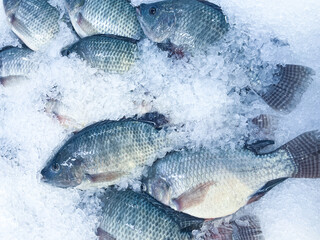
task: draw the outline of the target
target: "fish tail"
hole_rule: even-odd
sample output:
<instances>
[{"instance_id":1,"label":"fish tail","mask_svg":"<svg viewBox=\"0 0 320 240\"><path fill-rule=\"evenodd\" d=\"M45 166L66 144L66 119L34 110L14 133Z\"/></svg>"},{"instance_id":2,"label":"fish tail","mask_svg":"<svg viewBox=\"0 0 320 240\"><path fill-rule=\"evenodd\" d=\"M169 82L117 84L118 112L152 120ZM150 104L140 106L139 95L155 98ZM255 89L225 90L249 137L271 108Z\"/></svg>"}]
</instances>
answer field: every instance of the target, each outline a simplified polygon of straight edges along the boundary
<instances>
[{"instance_id":1,"label":"fish tail","mask_svg":"<svg viewBox=\"0 0 320 240\"><path fill-rule=\"evenodd\" d=\"M320 178L320 131L311 131L302 134L289 142L282 146L281 149L285 149L292 156L295 166L295 170L291 177L298 178Z\"/></svg>"},{"instance_id":2,"label":"fish tail","mask_svg":"<svg viewBox=\"0 0 320 240\"><path fill-rule=\"evenodd\" d=\"M231 216L226 217L209 221L204 223L204 225L201 230L201 235L200 239L207 240L264 240L264 236L263 236L259 220L256 216L252 215L243 215L240 217L235 216L231 218Z\"/></svg>"},{"instance_id":3,"label":"fish tail","mask_svg":"<svg viewBox=\"0 0 320 240\"><path fill-rule=\"evenodd\" d=\"M285 65L283 66L279 65L278 70L274 77L279 79L277 83L270 86L263 92L258 93L267 104L272 108L278 111L287 112L287 113L293 110L300 101L303 94L306 90L312 81L312 75L315 75L315 73L311 68L303 66L297 65Z\"/></svg>"}]
</instances>

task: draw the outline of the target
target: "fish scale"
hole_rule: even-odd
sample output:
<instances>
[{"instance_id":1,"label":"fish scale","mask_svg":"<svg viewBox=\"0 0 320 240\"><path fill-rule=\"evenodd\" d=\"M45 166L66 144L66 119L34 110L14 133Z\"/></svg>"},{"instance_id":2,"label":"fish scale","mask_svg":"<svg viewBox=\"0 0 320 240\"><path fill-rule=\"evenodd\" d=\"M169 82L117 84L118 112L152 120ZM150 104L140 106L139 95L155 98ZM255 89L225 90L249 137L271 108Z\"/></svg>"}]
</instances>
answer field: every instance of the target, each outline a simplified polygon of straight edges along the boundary
<instances>
[{"instance_id":1,"label":"fish scale","mask_svg":"<svg viewBox=\"0 0 320 240\"><path fill-rule=\"evenodd\" d=\"M59 30L59 23L58 23L60 15L59 11L52 6L46 1L32 0L8 0L4 1L4 5L7 16L13 32L30 48L33 50L38 50L48 43L55 37Z\"/></svg>"},{"instance_id":2,"label":"fish scale","mask_svg":"<svg viewBox=\"0 0 320 240\"><path fill-rule=\"evenodd\" d=\"M65 47L62 51L62 55L68 55L72 53L76 53L81 58L87 61L90 66L98 68L110 73L124 73L128 71L134 64L138 57L138 48L135 40L122 37L115 36L109 35L95 35L80 39L79 41L69 46Z\"/></svg>"},{"instance_id":3,"label":"fish scale","mask_svg":"<svg viewBox=\"0 0 320 240\"><path fill-rule=\"evenodd\" d=\"M132 38L136 39L140 39L144 35L136 16L134 8L130 4L127 0L88 0L84 1L77 6L72 7L71 1L66 1L69 6L68 10L72 23L80 37L83 37L98 34L110 34Z\"/></svg>"},{"instance_id":4,"label":"fish scale","mask_svg":"<svg viewBox=\"0 0 320 240\"><path fill-rule=\"evenodd\" d=\"M33 52L29 49L25 48L12 47L8 47L0 50L0 78L11 76L24 76L28 74L33 70L35 69L35 62L32 61L32 56Z\"/></svg>"}]
</instances>

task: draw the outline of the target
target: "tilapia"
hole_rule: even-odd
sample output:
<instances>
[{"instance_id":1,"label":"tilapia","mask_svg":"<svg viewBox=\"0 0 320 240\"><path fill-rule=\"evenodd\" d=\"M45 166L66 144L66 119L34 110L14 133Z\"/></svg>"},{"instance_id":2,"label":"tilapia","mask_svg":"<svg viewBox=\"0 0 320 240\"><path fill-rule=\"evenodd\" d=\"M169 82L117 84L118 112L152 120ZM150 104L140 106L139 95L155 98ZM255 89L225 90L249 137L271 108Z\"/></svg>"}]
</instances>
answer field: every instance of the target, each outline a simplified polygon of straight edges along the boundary
<instances>
[{"instance_id":1,"label":"tilapia","mask_svg":"<svg viewBox=\"0 0 320 240\"><path fill-rule=\"evenodd\" d=\"M98 229L97 233L100 239L134 240L165 240L169 239L172 240L193 239L191 233L193 228L199 229L204 220L193 217L183 213L176 212L172 209L160 203L146 193L138 193L128 189L119 191L114 188L108 188L101 198L103 204L102 220Z\"/></svg>"},{"instance_id":2,"label":"tilapia","mask_svg":"<svg viewBox=\"0 0 320 240\"><path fill-rule=\"evenodd\" d=\"M112 35L96 35L82 38L77 42L65 48L61 51L62 55L67 56L73 53L77 54L79 57L88 62L91 67L95 67L103 70L110 73L124 73L128 71L134 64L138 58L138 53L137 40L131 39L124 37L120 37Z\"/></svg>"},{"instance_id":3,"label":"tilapia","mask_svg":"<svg viewBox=\"0 0 320 240\"><path fill-rule=\"evenodd\" d=\"M147 193L135 192L129 189L123 190L118 190L110 186L100 198L102 203L102 219L97 234L100 240L138 240L169 240L214 239L263 240L262 233L259 220L256 216L247 214L247 210L243 209L235 214L221 219L207 220L195 217L176 211L169 207L159 202Z\"/></svg>"},{"instance_id":4,"label":"tilapia","mask_svg":"<svg viewBox=\"0 0 320 240\"><path fill-rule=\"evenodd\" d=\"M267 153L259 154L259 149L274 142L270 141L261 141L242 149L234 150L210 149L202 148L198 150L183 150L169 153L163 158L157 160L149 169L147 175L143 180L143 188L150 194L163 203L183 212L199 217L212 218L223 216L233 213L248 202L254 201L258 199L274 186L288 178L320 178L320 132L316 131L311 131L303 134L290 141L274 151Z\"/></svg>"},{"instance_id":5,"label":"tilapia","mask_svg":"<svg viewBox=\"0 0 320 240\"><path fill-rule=\"evenodd\" d=\"M152 123L139 120L129 119L125 119L117 121L112 121L108 120L99 122L91 125L72 135L58 150L48 162L41 172L43 181L55 186L64 188L71 187L76 187L82 189L94 187L105 187L118 182L124 178L138 173L140 168L147 164L151 164L159 154L169 146L170 142L166 135L166 131L158 128Z\"/></svg>"},{"instance_id":6,"label":"tilapia","mask_svg":"<svg viewBox=\"0 0 320 240\"><path fill-rule=\"evenodd\" d=\"M32 57L33 53L34 52L27 48L21 48L8 46L0 50L0 83L5 86L11 85L21 80L27 79L27 75L32 71L37 68L37 64Z\"/></svg>"},{"instance_id":7,"label":"tilapia","mask_svg":"<svg viewBox=\"0 0 320 240\"><path fill-rule=\"evenodd\" d=\"M129 1L125 0L65 0L67 9L74 28L80 37L84 37L99 34L111 34L140 40L144 35L136 16L133 6L131 6Z\"/></svg>"},{"instance_id":8,"label":"tilapia","mask_svg":"<svg viewBox=\"0 0 320 240\"><path fill-rule=\"evenodd\" d=\"M6 14L12 30L29 48L36 51L42 48L47 44L58 34L59 30L59 22L60 14L58 10L52 6L45 0L4 0L3 2Z\"/></svg>"},{"instance_id":9,"label":"tilapia","mask_svg":"<svg viewBox=\"0 0 320 240\"><path fill-rule=\"evenodd\" d=\"M228 24L225 16L219 6L205 1L191 0L169 0L147 4L142 4L136 8L138 19L146 36L154 42L166 44L171 44L177 47L181 47L190 51L197 49L203 49L221 39L228 30Z\"/></svg>"}]
</instances>

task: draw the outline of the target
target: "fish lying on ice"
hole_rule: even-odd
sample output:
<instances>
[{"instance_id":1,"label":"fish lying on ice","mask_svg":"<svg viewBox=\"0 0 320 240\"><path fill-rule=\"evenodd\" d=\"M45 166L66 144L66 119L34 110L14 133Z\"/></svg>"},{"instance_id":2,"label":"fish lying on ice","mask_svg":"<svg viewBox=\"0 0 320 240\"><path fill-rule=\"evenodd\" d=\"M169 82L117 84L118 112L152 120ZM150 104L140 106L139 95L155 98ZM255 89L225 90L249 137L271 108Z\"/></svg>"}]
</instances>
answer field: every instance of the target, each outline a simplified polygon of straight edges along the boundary
<instances>
[{"instance_id":1,"label":"fish lying on ice","mask_svg":"<svg viewBox=\"0 0 320 240\"><path fill-rule=\"evenodd\" d=\"M256 200L275 185L287 178L320 178L320 134L317 130L302 134L271 153L257 154L252 151L272 143L271 141L263 141L241 150L221 150L213 151L203 148L199 150L183 150L169 153L163 158L156 160L149 169L147 175L143 180L143 186L147 192L163 203L183 212L199 217L210 218L224 216L233 213L249 201Z\"/></svg>"},{"instance_id":2,"label":"fish lying on ice","mask_svg":"<svg viewBox=\"0 0 320 240\"><path fill-rule=\"evenodd\" d=\"M203 49L217 41L227 32L229 26L227 22L226 17L219 6L205 1L191 0L168 0L147 4L142 4L136 8L138 19L146 36L154 42L165 44L171 44L176 47L181 47L188 50L197 49Z\"/></svg>"},{"instance_id":3,"label":"fish lying on ice","mask_svg":"<svg viewBox=\"0 0 320 240\"><path fill-rule=\"evenodd\" d=\"M37 65L32 56L34 52L27 48L21 48L8 46L0 50L0 83L5 86L13 85L19 81L27 79L27 75L32 71L36 69Z\"/></svg>"},{"instance_id":4,"label":"fish lying on ice","mask_svg":"<svg viewBox=\"0 0 320 240\"><path fill-rule=\"evenodd\" d=\"M102 219L99 227L97 231L100 240L138 240L190 240L195 238L192 232L194 230L200 230L203 224L205 219L197 218L174 210L162 204L148 194L139 192L135 192L129 189L123 190L118 190L112 187L107 189L104 194L100 197L102 202ZM230 216L227 218L219 219L207 222L205 225L210 225L211 230L213 225L217 228L215 235L221 238L200 238L203 239L231 239L254 240L263 239L259 221L255 216L243 215L239 215ZM212 231L202 235L198 233L197 236L213 236Z\"/></svg>"},{"instance_id":5,"label":"fish lying on ice","mask_svg":"<svg viewBox=\"0 0 320 240\"><path fill-rule=\"evenodd\" d=\"M52 6L45 0L42 1L38 0L4 0L3 2L6 15L12 30L29 48L36 51L40 49L50 42L59 32L59 22L60 14L58 10Z\"/></svg>"},{"instance_id":6,"label":"fish lying on ice","mask_svg":"<svg viewBox=\"0 0 320 240\"><path fill-rule=\"evenodd\" d=\"M151 164L160 152L164 151L169 146L170 142L166 135L166 130L157 128L155 124L146 121L130 119L123 119L125 120L113 121L107 120L93 124L72 135L59 149L48 162L45 167L41 172L43 181L55 186L64 188L71 187L76 187L82 189L94 187L105 187L118 182L122 179L133 174L138 174L140 168L147 164Z\"/></svg>"},{"instance_id":7,"label":"fish lying on ice","mask_svg":"<svg viewBox=\"0 0 320 240\"><path fill-rule=\"evenodd\" d=\"M127 37L140 40L144 35L136 16L134 7L126 0L65 0L67 9L74 28L80 37L84 37L99 34L109 34Z\"/></svg>"},{"instance_id":8,"label":"fish lying on ice","mask_svg":"<svg viewBox=\"0 0 320 240\"><path fill-rule=\"evenodd\" d=\"M123 73L128 71L134 64L138 58L138 53L137 40L132 39L128 38L111 35L96 35L92 36L86 37L71 45L66 47L61 51L62 55L67 56L73 53L77 54L80 58L86 60L91 67L95 67L103 70L110 73Z\"/></svg>"}]
</instances>

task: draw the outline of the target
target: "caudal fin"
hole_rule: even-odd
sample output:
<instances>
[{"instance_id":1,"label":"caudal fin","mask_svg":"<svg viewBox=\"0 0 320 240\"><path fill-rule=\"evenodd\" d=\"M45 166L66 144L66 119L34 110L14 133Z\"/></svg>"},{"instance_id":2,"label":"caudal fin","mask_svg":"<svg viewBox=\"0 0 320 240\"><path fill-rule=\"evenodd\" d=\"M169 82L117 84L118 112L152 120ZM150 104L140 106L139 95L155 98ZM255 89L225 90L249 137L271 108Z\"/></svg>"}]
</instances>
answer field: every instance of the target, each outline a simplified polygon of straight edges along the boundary
<instances>
[{"instance_id":1,"label":"caudal fin","mask_svg":"<svg viewBox=\"0 0 320 240\"><path fill-rule=\"evenodd\" d=\"M316 73L312 69L304 66L294 65L286 65L282 66L278 66L278 70L276 74L274 74L274 78L278 78L278 82L269 86L264 92L257 92L267 104L272 108L278 111L286 112L287 113L293 110L300 101L303 94L312 81L312 77L310 77Z\"/></svg>"},{"instance_id":2,"label":"caudal fin","mask_svg":"<svg viewBox=\"0 0 320 240\"><path fill-rule=\"evenodd\" d=\"M256 216L252 215L246 215L238 216L236 214L222 218L212 220L205 222L203 226L200 231L195 234L198 239L209 240L264 240L264 237L262 233L259 220Z\"/></svg>"},{"instance_id":3,"label":"caudal fin","mask_svg":"<svg viewBox=\"0 0 320 240\"><path fill-rule=\"evenodd\" d=\"M292 177L299 178L320 178L320 131L310 131L302 134L281 147L281 149L285 149L291 155L296 166L296 169Z\"/></svg>"}]
</instances>

